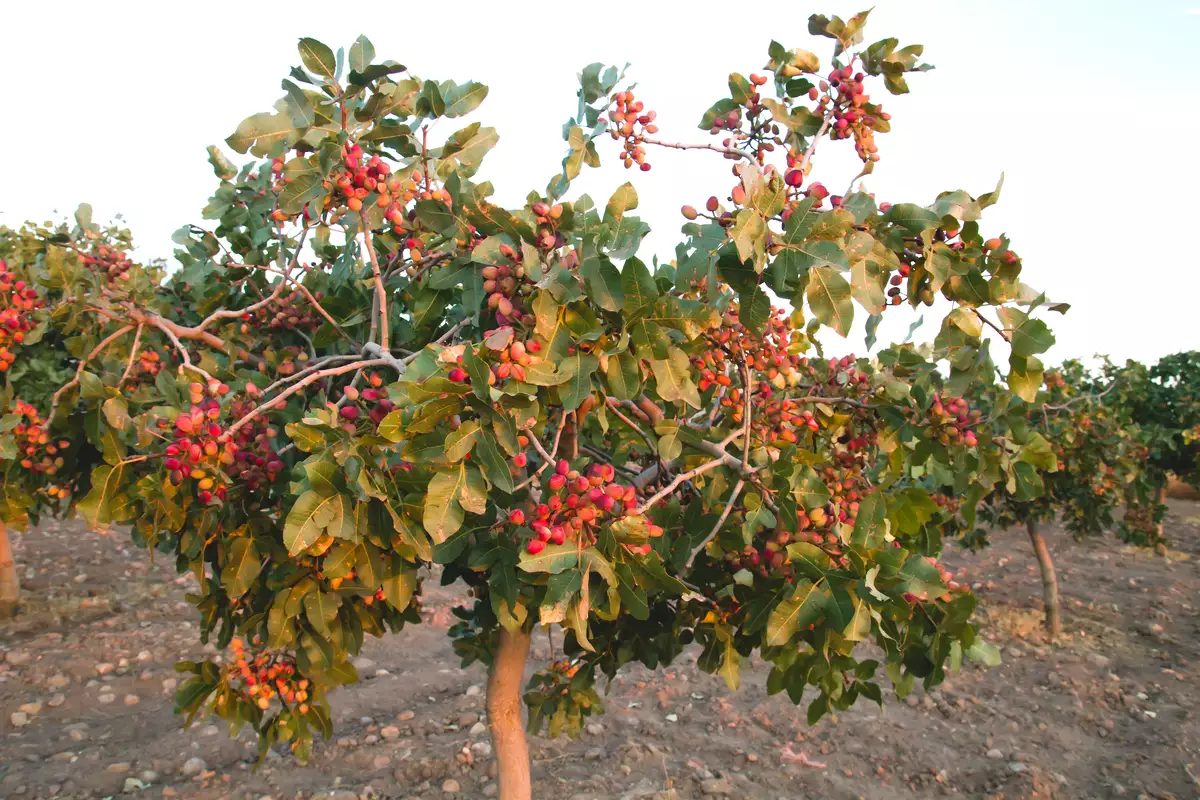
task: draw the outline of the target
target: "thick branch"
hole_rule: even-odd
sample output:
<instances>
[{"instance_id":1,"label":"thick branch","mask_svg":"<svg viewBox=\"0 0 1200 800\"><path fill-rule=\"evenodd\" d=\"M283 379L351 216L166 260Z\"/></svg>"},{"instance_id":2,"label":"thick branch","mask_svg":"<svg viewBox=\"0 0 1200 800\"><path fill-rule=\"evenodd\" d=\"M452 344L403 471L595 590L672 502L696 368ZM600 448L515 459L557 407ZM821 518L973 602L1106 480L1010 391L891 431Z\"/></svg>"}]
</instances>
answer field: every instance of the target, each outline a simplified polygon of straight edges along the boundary
<instances>
[{"instance_id":1,"label":"thick branch","mask_svg":"<svg viewBox=\"0 0 1200 800\"><path fill-rule=\"evenodd\" d=\"M174 341L189 340L200 341L215 349L224 350L225 346L224 340L212 334L197 328L182 326L153 312L149 312L130 306L128 310L129 319L136 324L146 324L160 329L167 333Z\"/></svg>"},{"instance_id":2,"label":"thick branch","mask_svg":"<svg viewBox=\"0 0 1200 800\"><path fill-rule=\"evenodd\" d=\"M183 361L183 366L196 372L204 376L206 380L212 381L214 377L205 370L193 364L189 353L186 347L182 343L175 330L168 326L156 325L168 336L179 353ZM159 320L165 322L161 317Z\"/></svg>"}]
</instances>

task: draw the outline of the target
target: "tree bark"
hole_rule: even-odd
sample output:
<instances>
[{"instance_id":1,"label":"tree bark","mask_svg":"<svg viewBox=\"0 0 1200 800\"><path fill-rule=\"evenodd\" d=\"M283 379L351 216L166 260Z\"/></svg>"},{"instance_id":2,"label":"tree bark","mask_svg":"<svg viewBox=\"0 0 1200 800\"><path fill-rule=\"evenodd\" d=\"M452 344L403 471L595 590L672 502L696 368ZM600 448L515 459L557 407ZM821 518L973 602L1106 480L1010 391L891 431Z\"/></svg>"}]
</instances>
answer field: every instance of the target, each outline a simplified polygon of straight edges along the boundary
<instances>
[{"instance_id":1,"label":"tree bark","mask_svg":"<svg viewBox=\"0 0 1200 800\"><path fill-rule=\"evenodd\" d=\"M12 617L16 614L19 602L19 585L14 556L9 542L7 527L0 521L0 619Z\"/></svg>"},{"instance_id":2,"label":"tree bark","mask_svg":"<svg viewBox=\"0 0 1200 800\"><path fill-rule=\"evenodd\" d=\"M1164 519L1160 518L1156 523L1156 529L1155 548L1157 553L1164 554L1166 549L1164 535ZM1165 482L1157 488L1155 496L1156 506L1161 506L1165 506L1166 496L1166 485ZM1153 513L1157 516L1159 512L1158 507L1156 507Z\"/></svg>"},{"instance_id":3,"label":"tree bark","mask_svg":"<svg viewBox=\"0 0 1200 800\"><path fill-rule=\"evenodd\" d=\"M1046 630L1051 638L1056 638L1062 633L1058 584L1054 565L1046 543L1038 528L1037 522L1031 519L1027 521L1027 529L1039 566L1042 580Z\"/></svg>"},{"instance_id":4,"label":"tree bark","mask_svg":"<svg viewBox=\"0 0 1200 800\"><path fill-rule=\"evenodd\" d=\"M524 679L524 670L530 648L531 634L523 631L514 634L502 626L499 643L489 674L487 697L487 706L492 738L499 770L499 800L531 800L530 761L522 714L523 702L521 692Z\"/></svg>"}]
</instances>

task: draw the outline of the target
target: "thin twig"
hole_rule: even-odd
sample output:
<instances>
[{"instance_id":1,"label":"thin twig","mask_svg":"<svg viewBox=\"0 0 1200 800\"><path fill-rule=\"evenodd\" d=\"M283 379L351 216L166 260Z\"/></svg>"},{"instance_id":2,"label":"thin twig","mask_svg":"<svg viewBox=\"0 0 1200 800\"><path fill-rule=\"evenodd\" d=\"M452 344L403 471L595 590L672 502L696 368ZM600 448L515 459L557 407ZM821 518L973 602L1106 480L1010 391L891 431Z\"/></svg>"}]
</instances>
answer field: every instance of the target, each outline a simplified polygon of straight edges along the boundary
<instances>
[{"instance_id":1,"label":"thin twig","mask_svg":"<svg viewBox=\"0 0 1200 800\"><path fill-rule=\"evenodd\" d=\"M1098 400L1106 395L1116 387L1115 381L1106 389L1099 393L1079 396L1058 405L1051 405L1047 404L1043 406L1043 410L1065 410L1077 402Z\"/></svg>"},{"instance_id":2,"label":"thin twig","mask_svg":"<svg viewBox=\"0 0 1200 800\"><path fill-rule=\"evenodd\" d=\"M972 309L973 312L977 317L982 322L994 330L1007 342L1011 343L1011 337L1007 332L996 325L986 317L977 309Z\"/></svg>"},{"instance_id":3,"label":"thin twig","mask_svg":"<svg viewBox=\"0 0 1200 800\"><path fill-rule=\"evenodd\" d=\"M618 419L634 430L643 440L647 446L649 453L653 454L657 457L662 473L669 478L670 476L669 470L659 454L658 449L647 433L642 430L636 423L619 410L620 401L606 396L605 401L606 405Z\"/></svg>"},{"instance_id":4,"label":"thin twig","mask_svg":"<svg viewBox=\"0 0 1200 800\"><path fill-rule=\"evenodd\" d=\"M379 319L380 345L384 351L389 350L388 304L380 267L371 238L371 232L366 209L364 208L359 211L362 222L364 241L371 264L379 306Z\"/></svg>"},{"instance_id":5,"label":"thin twig","mask_svg":"<svg viewBox=\"0 0 1200 800\"><path fill-rule=\"evenodd\" d=\"M728 518L745 484L745 480L739 479L734 488L723 512L710 533L693 549L685 563L684 571L690 570L695 559L698 555L716 536Z\"/></svg>"},{"instance_id":6,"label":"thin twig","mask_svg":"<svg viewBox=\"0 0 1200 800\"><path fill-rule=\"evenodd\" d=\"M48 431L62 396L70 389L79 385L82 374L89 362L97 356L114 341L135 328L133 325L127 325L112 333L95 346L89 354L78 363L75 374L72 379L57 390L53 396L48 414L42 428Z\"/></svg>"},{"instance_id":7,"label":"thin twig","mask_svg":"<svg viewBox=\"0 0 1200 800\"><path fill-rule=\"evenodd\" d=\"M280 271L284 276L285 280L279 281L272 292L261 300L246 307L238 309L220 309L212 313L198 324L194 329L201 332L205 330L212 324L222 319L236 319L247 313L251 313L265 307L278 298L287 282L288 275ZM287 269L289 271L296 266L308 232L310 228L305 227L302 231L297 243L297 248ZM243 268L251 268L244 265L232 265L226 264L226 266L235 266Z\"/></svg>"},{"instance_id":8,"label":"thin twig","mask_svg":"<svg viewBox=\"0 0 1200 800\"><path fill-rule=\"evenodd\" d=\"M748 366L743 363L743 380L745 393L744 404L744 421L742 471L745 472L749 467L749 459L751 444L750 432L751 428L751 397L753 389L752 375Z\"/></svg>"},{"instance_id":9,"label":"thin twig","mask_svg":"<svg viewBox=\"0 0 1200 800\"><path fill-rule=\"evenodd\" d=\"M530 431L529 439L542 458L542 465L524 481L514 488L514 492L530 484L555 461L563 432L568 416L564 411L560 419L552 447L550 452L546 451L539 438Z\"/></svg>"},{"instance_id":10,"label":"thin twig","mask_svg":"<svg viewBox=\"0 0 1200 800\"><path fill-rule=\"evenodd\" d=\"M359 369L376 366L391 366L390 362L381 359L357 361L349 364L332 367L314 373L288 388L272 399L260 404L246 415L229 426L226 432L231 435L269 408L276 407L281 408L286 398L322 378L335 376Z\"/></svg>"},{"instance_id":11,"label":"thin twig","mask_svg":"<svg viewBox=\"0 0 1200 800\"><path fill-rule=\"evenodd\" d=\"M821 138L827 131L833 115L834 105L831 103L828 111L827 111L820 127L810 143L804 155L799 163L798 168L803 174L807 175L809 166L812 158L815 153L818 143Z\"/></svg>"},{"instance_id":12,"label":"thin twig","mask_svg":"<svg viewBox=\"0 0 1200 800\"><path fill-rule=\"evenodd\" d=\"M643 514L658 502L671 494L684 482L726 464L725 459L721 458L714 458L713 460L706 462L698 467L676 476L668 485L640 505L633 513L637 514Z\"/></svg>"},{"instance_id":13,"label":"thin twig","mask_svg":"<svg viewBox=\"0 0 1200 800\"><path fill-rule=\"evenodd\" d=\"M673 143L649 138L642 137L641 142L672 149L685 150L707 150L717 152L729 157L744 158L754 161L754 156L750 153L739 150L735 148L702 143L698 144Z\"/></svg>"},{"instance_id":14,"label":"thin twig","mask_svg":"<svg viewBox=\"0 0 1200 800\"><path fill-rule=\"evenodd\" d=\"M127 365L117 385L119 388L129 376L138 353L140 341L144 326L143 324L139 324L136 330Z\"/></svg>"}]
</instances>

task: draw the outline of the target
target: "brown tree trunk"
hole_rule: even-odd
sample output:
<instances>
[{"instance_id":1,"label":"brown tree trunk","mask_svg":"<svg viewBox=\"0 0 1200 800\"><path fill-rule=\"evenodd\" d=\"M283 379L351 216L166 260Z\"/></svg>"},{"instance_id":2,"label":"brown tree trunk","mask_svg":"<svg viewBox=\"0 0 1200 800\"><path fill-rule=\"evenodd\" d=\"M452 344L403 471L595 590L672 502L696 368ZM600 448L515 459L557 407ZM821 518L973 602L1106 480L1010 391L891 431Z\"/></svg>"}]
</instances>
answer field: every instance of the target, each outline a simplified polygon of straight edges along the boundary
<instances>
[{"instance_id":1,"label":"brown tree trunk","mask_svg":"<svg viewBox=\"0 0 1200 800\"><path fill-rule=\"evenodd\" d=\"M1157 554L1164 555L1166 550L1164 535L1164 519L1159 519L1156 523L1156 529L1155 548ZM1155 499L1157 506L1164 506L1166 498L1166 487L1165 482L1156 489ZM1157 517L1158 513L1158 508L1156 507L1153 512Z\"/></svg>"},{"instance_id":2,"label":"brown tree trunk","mask_svg":"<svg viewBox=\"0 0 1200 800\"><path fill-rule=\"evenodd\" d=\"M14 556L9 542L7 529L3 522L0 522L0 619L12 617L16 614L19 601L19 585Z\"/></svg>"},{"instance_id":3,"label":"brown tree trunk","mask_svg":"<svg viewBox=\"0 0 1200 800\"><path fill-rule=\"evenodd\" d=\"M500 640L489 674L487 694L487 706L492 738L499 770L499 800L531 800L530 761L522 714L523 701L521 692L524 679L524 670L530 649L531 635L526 632L513 633L502 627L500 631Z\"/></svg>"},{"instance_id":4,"label":"brown tree trunk","mask_svg":"<svg viewBox=\"0 0 1200 800\"><path fill-rule=\"evenodd\" d=\"M1062 632L1058 584L1054 565L1045 541L1038 529L1037 521L1030 519L1027 523L1027 529L1040 569L1043 586L1046 631L1051 638L1057 638Z\"/></svg>"}]
</instances>

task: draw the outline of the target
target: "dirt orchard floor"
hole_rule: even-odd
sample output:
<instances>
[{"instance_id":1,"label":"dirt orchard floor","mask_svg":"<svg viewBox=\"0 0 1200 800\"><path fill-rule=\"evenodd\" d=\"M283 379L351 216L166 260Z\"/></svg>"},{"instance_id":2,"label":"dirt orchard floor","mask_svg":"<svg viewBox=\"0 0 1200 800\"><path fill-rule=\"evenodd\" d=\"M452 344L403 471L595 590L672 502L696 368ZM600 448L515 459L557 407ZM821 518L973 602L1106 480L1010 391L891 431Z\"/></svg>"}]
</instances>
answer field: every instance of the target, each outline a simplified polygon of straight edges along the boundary
<instances>
[{"instance_id":1,"label":"dirt orchard floor","mask_svg":"<svg viewBox=\"0 0 1200 800\"><path fill-rule=\"evenodd\" d=\"M1195 711L1200 693L1200 503L1175 500L1167 522L1175 547L1166 559L1104 539L1080 545L1053 529L1048 535L1064 596L1065 641L1051 647L1040 636L1039 578L1024 531L996 532L993 547L981 555L951 552L945 560L977 587L984 633L1002 649L1003 665L988 670L970 664L933 693L918 690L903 702L887 694L885 710L865 703L810 730L785 695L767 697L761 663L743 672L743 689L735 694L685 660L657 675L636 667L620 675L606 698L607 714L594 718L579 741L532 739L535 797L574 800L589 798L925 798L1192 798L1200 796L1200 728ZM194 615L183 597L193 579L133 548L121 534L99 536L72 522L48 524L14 540L27 605L18 619L0 625L0 798L104 797L127 793L150 797L231 798L489 797L496 792L485 724L482 667L460 670L445 633L460 596L427 583L425 624L367 646L358 664L363 683L335 694L335 739L319 744L308 766L274 755L255 773L251 739L230 740L222 727L204 719L186 731L172 712L175 660L201 655ZM537 637L535 656L549 656L546 638Z\"/></svg>"}]
</instances>

